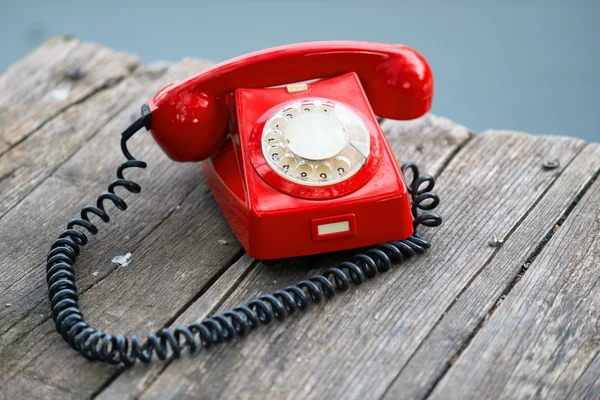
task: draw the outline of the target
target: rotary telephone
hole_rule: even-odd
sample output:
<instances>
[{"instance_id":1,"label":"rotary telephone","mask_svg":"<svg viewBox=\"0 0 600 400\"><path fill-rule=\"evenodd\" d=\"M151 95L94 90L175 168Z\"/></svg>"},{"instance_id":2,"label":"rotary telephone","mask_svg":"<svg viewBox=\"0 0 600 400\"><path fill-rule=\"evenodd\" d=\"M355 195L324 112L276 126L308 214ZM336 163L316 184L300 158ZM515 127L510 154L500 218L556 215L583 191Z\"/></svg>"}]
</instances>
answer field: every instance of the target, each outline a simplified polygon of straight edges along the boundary
<instances>
[{"instance_id":1,"label":"rotary telephone","mask_svg":"<svg viewBox=\"0 0 600 400\"><path fill-rule=\"evenodd\" d=\"M51 248L46 268L52 314L59 334L76 350L90 360L129 365L179 354L187 347L191 352L231 338L320 301L391 268L393 264L425 251L431 244L415 231L419 225L434 227L442 224L440 215L429 212L439 204L432 176L422 176L413 162L399 166L375 116L401 120L416 119L431 110L434 78L424 57L407 46L364 42L315 42L284 46L251 53L217 65L188 78L165 86L142 108L142 116L122 133L121 148L127 160L117 168L117 177L95 204L84 207L79 218L73 218ZM201 161L204 174L221 211L246 252L255 259L271 262L287 258L354 249L351 260L289 287L186 327L166 328L151 334L144 340L124 335L114 336L95 329L84 320L78 301L74 265L77 255L88 239L83 229L94 235L99 230L89 218L94 215L106 223L110 220L103 203L110 202L123 211L128 205L115 192L116 187L138 194L141 186L124 176L126 168L145 168L147 164L134 158L127 148L127 140L145 127L171 160L180 162Z\"/></svg>"}]
</instances>

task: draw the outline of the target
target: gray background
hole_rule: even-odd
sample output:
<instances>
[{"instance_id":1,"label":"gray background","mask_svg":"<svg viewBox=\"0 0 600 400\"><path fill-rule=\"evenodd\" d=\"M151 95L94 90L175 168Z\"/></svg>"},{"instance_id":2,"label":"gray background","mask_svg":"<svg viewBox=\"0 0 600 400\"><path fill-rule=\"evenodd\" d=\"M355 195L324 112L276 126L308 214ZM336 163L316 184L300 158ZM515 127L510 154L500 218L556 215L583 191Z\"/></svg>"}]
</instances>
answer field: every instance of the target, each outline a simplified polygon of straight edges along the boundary
<instances>
[{"instance_id":1,"label":"gray background","mask_svg":"<svg viewBox=\"0 0 600 400\"><path fill-rule=\"evenodd\" d=\"M0 0L0 71L4 69L52 36L67 34L139 55L145 63L160 60L176 61L186 56L199 57L220 61L261 48L302 41L343 39L376 41L406 44L417 49L430 61L437 82L433 112L446 116L477 131L493 128L513 129L535 133L569 135L600 142L599 122L600 88L599 66L600 58L600 0L507 0L408 1L400 0L232 0L210 1L205 0L71 1Z\"/></svg>"}]
</instances>

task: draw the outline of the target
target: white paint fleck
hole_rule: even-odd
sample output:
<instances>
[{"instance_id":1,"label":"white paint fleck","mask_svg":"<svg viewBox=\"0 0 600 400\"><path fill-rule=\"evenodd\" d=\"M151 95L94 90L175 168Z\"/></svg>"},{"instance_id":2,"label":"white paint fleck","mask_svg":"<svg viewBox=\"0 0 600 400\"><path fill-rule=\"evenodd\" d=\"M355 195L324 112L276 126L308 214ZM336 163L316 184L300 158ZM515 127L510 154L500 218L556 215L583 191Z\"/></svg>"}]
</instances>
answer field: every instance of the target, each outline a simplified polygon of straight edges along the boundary
<instances>
[{"instance_id":1,"label":"white paint fleck","mask_svg":"<svg viewBox=\"0 0 600 400\"><path fill-rule=\"evenodd\" d=\"M99 273L99 271L94 271L92 274L92 276L96 277Z\"/></svg>"},{"instance_id":2,"label":"white paint fleck","mask_svg":"<svg viewBox=\"0 0 600 400\"><path fill-rule=\"evenodd\" d=\"M67 99L70 93L70 89L68 88L58 88L49 93L54 99L59 101L63 101Z\"/></svg>"},{"instance_id":3,"label":"white paint fleck","mask_svg":"<svg viewBox=\"0 0 600 400\"><path fill-rule=\"evenodd\" d=\"M218 242L220 245L224 245L228 244L227 240L221 239L219 239Z\"/></svg>"},{"instance_id":4,"label":"white paint fleck","mask_svg":"<svg viewBox=\"0 0 600 400\"><path fill-rule=\"evenodd\" d=\"M127 267L130 263L132 259L132 254L129 252L123 255L117 256L116 256L110 261L113 263L119 265L119 267Z\"/></svg>"},{"instance_id":5,"label":"white paint fleck","mask_svg":"<svg viewBox=\"0 0 600 400\"><path fill-rule=\"evenodd\" d=\"M504 239L500 239L495 236L494 234L492 240L488 242L489 246L494 247L500 247L503 245L504 241Z\"/></svg>"}]
</instances>

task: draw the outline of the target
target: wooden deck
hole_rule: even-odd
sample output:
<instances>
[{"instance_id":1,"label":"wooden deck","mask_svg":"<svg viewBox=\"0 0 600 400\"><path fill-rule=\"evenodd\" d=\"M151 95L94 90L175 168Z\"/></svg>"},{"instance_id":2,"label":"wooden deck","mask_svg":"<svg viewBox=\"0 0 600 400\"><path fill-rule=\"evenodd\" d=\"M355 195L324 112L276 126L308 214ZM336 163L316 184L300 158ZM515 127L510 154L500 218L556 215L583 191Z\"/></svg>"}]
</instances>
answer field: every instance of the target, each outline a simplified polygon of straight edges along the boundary
<instances>
[{"instance_id":1,"label":"wooden deck","mask_svg":"<svg viewBox=\"0 0 600 400\"><path fill-rule=\"evenodd\" d=\"M401 162L417 161L422 171L437 176L444 225L422 232L434 243L431 251L336 297L240 339L176 359L125 369L89 362L68 347L54 329L47 298L44 263L49 246L69 220L106 188L122 158L118 135L139 113L139 107L162 85L196 72L210 63L189 58L177 64L157 63L143 68L136 57L72 39L54 39L0 76L0 397L8 399L53 398L232 398L472 399L600 399L600 171L600 145L571 137L535 136L517 132L491 130L477 135L445 118L431 116L412 123L381 122ZM141 134L130 143L133 154L149 163L148 170L132 173L144 189L141 195L124 195L131 208L122 213L111 208L112 219L84 250L76 266L80 287L80 300L87 319L106 332L142 334L162 327L188 323L298 281L344 258L344 254L276 267L263 265L246 256L217 208L198 165L170 162L149 136ZM131 251L131 264L121 267L110 260ZM560 162L557 169L543 168L544 161Z\"/></svg>"}]
</instances>

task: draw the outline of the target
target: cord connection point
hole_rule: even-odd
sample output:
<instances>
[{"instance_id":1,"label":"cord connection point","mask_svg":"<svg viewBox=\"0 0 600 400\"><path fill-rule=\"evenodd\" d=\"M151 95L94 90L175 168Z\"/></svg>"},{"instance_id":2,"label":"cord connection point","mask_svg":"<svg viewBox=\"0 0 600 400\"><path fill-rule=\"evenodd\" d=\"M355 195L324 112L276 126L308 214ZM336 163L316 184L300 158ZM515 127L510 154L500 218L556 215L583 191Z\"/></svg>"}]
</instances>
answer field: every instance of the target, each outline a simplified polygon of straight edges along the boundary
<instances>
[{"instance_id":1,"label":"cord connection point","mask_svg":"<svg viewBox=\"0 0 600 400\"><path fill-rule=\"evenodd\" d=\"M143 104L141 108L142 116L144 124L144 128L145 127L147 131L149 131L151 126L151 122L152 116L150 108L147 104Z\"/></svg>"}]
</instances>

